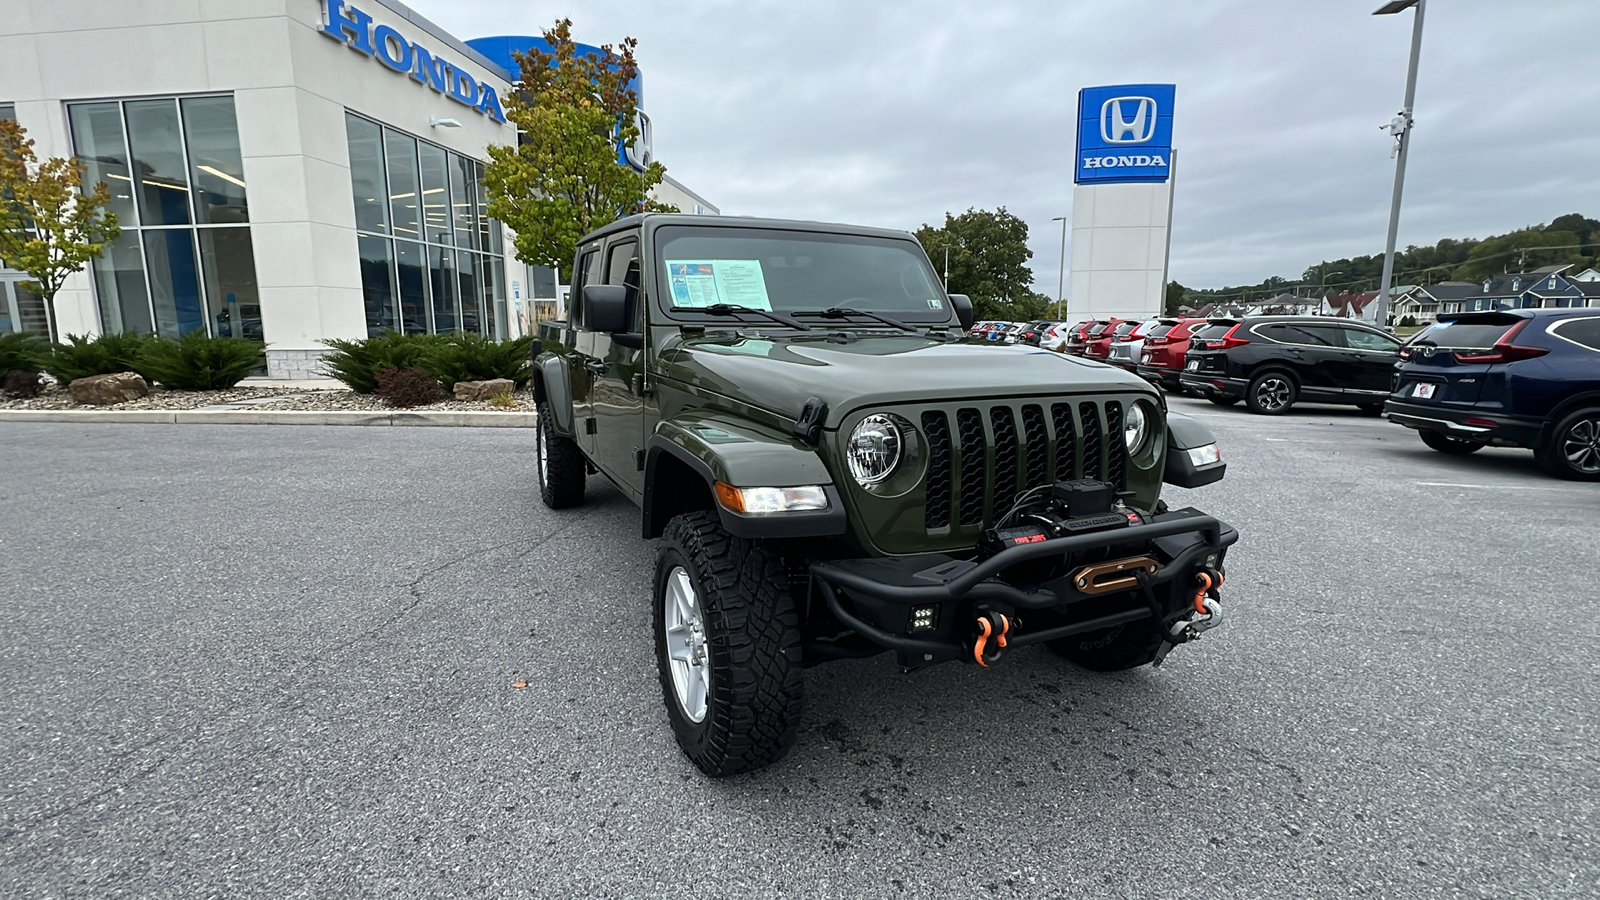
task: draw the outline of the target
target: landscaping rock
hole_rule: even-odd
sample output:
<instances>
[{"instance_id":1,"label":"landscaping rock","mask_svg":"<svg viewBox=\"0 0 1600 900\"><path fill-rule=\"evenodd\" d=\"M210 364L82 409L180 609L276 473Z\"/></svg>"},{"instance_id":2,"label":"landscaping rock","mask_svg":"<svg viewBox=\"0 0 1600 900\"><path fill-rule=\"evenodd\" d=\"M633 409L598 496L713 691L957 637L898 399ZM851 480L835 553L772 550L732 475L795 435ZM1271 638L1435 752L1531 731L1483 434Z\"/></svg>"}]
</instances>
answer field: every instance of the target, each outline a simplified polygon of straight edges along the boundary
<instances>
[{"instance_id":1,"label":"landscaping rock","mask_svg":"<svg viewBox=\"0 0 1600 900\"><path fill-rule=\"evenodd\" d=\"M112 405L145 397L150 394L150 388L143 377L131 371L111 374L91 376L74 380L68 386L74 399L80 404L93 405Z\"/></svg>"},{"instance_id":2,"label":"landscaping rock","mask_svg":"<svg viewBox=\"0 0 1600 900\"><path fill-rule=\"evenodd\" d=\"M454 386L454 398L459 401L484 401L496 396L511 396L514 389L514 381L504 378L481 381L457 381Z\"/></svg>"}]
</instances>

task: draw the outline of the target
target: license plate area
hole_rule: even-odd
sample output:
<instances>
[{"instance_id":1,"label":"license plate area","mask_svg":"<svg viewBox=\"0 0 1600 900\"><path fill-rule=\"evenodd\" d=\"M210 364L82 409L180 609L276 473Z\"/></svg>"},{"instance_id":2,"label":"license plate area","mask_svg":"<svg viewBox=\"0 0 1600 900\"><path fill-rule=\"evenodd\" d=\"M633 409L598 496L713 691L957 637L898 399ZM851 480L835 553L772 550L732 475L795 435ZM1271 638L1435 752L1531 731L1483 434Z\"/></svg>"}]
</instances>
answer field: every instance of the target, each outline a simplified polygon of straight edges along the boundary
<instances>
[{"instance_id":1,"label":"license plate area","mask_svg":"<svg viewBox=\"0 0 1600 900\"><path fill-rule=\"evenodd\" d=\"M1185 371L1195 371L1199 370L1200 366L1199 360L1188 360L1185 365Z\"/></svg>"},{"instance_id":2,"label":"license plate area","mask_svg":"<svg viewBox=\"0 0 1600 900\"><path fill-rule=\"evenodd\" d=\"M1435 397L1437 391L1438 385L1430 382L1418 382L1413 389L1413 396L1420 399L1431 399Z\"/></svg>"}]
</instances>

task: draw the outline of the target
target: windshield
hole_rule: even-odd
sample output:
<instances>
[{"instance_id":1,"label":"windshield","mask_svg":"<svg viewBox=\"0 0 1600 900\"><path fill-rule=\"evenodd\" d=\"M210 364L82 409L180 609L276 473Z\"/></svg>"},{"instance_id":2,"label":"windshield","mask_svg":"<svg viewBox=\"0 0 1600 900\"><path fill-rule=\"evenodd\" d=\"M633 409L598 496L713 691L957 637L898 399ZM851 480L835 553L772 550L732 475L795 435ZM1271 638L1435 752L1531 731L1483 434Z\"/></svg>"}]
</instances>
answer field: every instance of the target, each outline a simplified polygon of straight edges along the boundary
<instances>
[{"instance_id":1,"label":"windshield","mask_svg":"<svg viewBox=\"0 0 1600 900\"><path fill-rule=\"evenodd\" d=\"M1124 337L1129 335L1138 327L1139 323L1130 321L1119 324L1115 329L1114 336L1119 337Z\"/></svg>"},{"instance_id":2,"label":"windshield","mask_svg":"<svg viewBox=\"0 0 1600 900\"><path fill-rule=\"evenodd\" d=\"M1162 323L1151 329L1147 336L1150 340L1164 337L1177 326L1173 324Z\"/></svg>"},{"instance_id":3,"label":"windshield","mask_svg":"<svg viewBox=\"0 0 1600 900\"><path fill-rule=\"evenodd\" d=\"M1502 321L1488 322L1452 322L1427 331L1426 336L1418 335L1418 342L1429 343L1441 348L1456 350L1485 349L1493 347L1519 320L1508 318Z\"/></svg>"},{"instance_id":4,"label":"windshield","mask_svg":"<svg viewBox=\"0 0 1600 900\"><path fill-rule=\"evenodd\" d=\"M1197 342L1219 341L1238 324L1229 320L1224 322L1209 323L1193 333L1193 340Z\"/></svg>"},{"instance_id":5,"label":"windshield","mask_svg":"<svg viewBox=\"0 0 1600 900\"><path fill-rule=\"evenodd\" d=\"M788 313L817 312L837 307L882 312L902 321L945 322L950 316L944 293L919 246L910 240L771 229L669 226L656 232L658 285L665 304L680 313L721 304Z\"/></svg>"}]
</instances>

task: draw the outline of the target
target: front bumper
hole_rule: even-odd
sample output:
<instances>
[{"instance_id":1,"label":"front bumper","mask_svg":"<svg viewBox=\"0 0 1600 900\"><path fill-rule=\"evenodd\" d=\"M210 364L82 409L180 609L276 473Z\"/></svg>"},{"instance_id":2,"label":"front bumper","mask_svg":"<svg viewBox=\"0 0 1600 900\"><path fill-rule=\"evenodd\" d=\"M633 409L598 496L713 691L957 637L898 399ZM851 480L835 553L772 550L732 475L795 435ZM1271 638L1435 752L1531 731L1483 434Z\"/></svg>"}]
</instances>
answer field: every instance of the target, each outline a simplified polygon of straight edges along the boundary
<instances>
[{"instance_id":1,"label":"front bumper","mask_svg":"<svg viewBox=\"0 0 1600 900\"><path fill-rule=\"evenodd\" d=\"M1528 419L1474 410L1461 410L1421 405L1390 399L1384 403L1384 414L1390 421L1413 429L1437 431L1452 437L1476 441L1482 443L1532 448L1538 446L1544 423L1543 419Z\"/></svg>"},{"instance_id":2,"label":"front bumper","mask_svg":"<svg viewBox=\"0 0 1600 900\"><path fill-rule=\"evenodd\" d=\"M812 562L810 571L815 586L834 617L875 648L895 651L902 667L915 668L953 659L972 659L973 625L979 617L995 612L1018 620L1008 640L1011 646L1039 643L1153 617L1166 629L1191 611L1199 573L1207 569L1221 572L1227 548L1238 540L1237 530L1197 510L1183 509L1148 517L1143 524L1014 546L978 563L941 554Z\"/></svg>"}]
</instances>

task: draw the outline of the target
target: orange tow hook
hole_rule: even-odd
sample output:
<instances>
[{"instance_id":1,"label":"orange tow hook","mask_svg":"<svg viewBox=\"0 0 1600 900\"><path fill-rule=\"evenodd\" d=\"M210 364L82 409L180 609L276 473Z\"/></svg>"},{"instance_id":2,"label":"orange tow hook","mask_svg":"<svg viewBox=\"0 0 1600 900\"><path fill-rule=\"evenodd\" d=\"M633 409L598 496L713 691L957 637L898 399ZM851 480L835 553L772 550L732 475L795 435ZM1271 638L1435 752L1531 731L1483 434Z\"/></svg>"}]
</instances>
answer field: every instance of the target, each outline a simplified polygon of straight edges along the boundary
<instances>
[{"instance_id":1,"label":"orange tow hook","mask_svg":"<svg viewBox=\"0 0 1600 900\"><path fill-rule=\"evenodd\" d=\"M1200 582L1200 586L1194 595L1192 603L1197 615L1208 615L1209 613L1204 603L1207 592L1213 588L1213 581L1211 576L1208 572L1200 571L1197 576ZM1220 588L1220 577L1215 586Z\"/></svg>"},{"instance_id":2,"label":"orange tow hook","mask_svg":"<svg viewBox=\"0 0 1600 900\"><path fill-rule=\"evenodd\" d=\"M979 633L974 643L973 652L974 661L981 666L988 667L991 661L998 659L1000 651L1007 647L1007 638L1011 625L1010 618L997 612L978 617L976 621ZM985 651L988 641L993 636L997 647L993 655L986 656Z\"/></svg>"}]
</instances>

